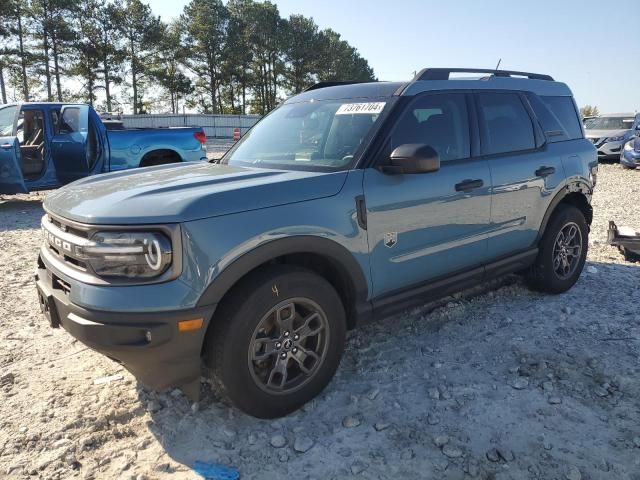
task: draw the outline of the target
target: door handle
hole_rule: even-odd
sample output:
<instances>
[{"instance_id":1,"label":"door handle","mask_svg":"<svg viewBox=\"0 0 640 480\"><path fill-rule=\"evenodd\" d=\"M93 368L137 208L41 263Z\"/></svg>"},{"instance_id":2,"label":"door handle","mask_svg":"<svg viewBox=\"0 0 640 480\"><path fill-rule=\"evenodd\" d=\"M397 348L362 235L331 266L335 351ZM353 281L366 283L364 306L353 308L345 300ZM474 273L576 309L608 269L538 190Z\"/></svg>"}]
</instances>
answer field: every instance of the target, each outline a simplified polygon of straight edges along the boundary
<instances>
[{"instance_id":1,"label":"door handle","mask_svg":"<svg viewBox=\"0 0 640 480\"><path fill-rule=\"evenodd\" d=\"M9 143L5 143L1 145L0 144L0 148L7 150L11 149L13 146L13 145Z\"/></svg>"},{"instance_id":2,"label":"door handle","mask_svg":"<svg viewBox=\"0 0 640 480\"><path fill-rule=\"evenodd\" d=\"M551 175L555 173L555 168L553 167L542 166L535 171L535 175L538 177L545 177Z\"/></svg>"},{"instance_id":3,"label":"door handle","mask_svg":"<svg viewBox=\"0 0 640 480\"><path fill-rule=\"evenodd\" d=\"M483 180L479 179L471 180L473 179L467 179L455 185L455 190L458 191L467 192L476 189L480 188L484 185Z\"/></svg>"}]
</instances>

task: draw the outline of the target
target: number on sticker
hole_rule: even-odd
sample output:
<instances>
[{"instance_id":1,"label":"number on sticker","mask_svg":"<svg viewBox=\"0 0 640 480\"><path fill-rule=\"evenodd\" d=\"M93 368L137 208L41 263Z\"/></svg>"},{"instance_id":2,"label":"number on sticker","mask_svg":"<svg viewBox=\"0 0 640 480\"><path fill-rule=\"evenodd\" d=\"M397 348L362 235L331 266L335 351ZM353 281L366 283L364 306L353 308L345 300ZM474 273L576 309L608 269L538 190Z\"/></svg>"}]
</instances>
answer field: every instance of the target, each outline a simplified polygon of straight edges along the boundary
<instances>
[{"instance_id":1,"label":"number on sticker","mask_svg":"<svg viewBox=\"0 0 640 480\"><path fill-rule=\"evenodd\" d=\"M386 104L385 102L375 102L371 103L356 103L342 104L337 111L335 115L342 115L365 114L377 114L381 113L383 109Z\"/></svg>"}]
</instances>

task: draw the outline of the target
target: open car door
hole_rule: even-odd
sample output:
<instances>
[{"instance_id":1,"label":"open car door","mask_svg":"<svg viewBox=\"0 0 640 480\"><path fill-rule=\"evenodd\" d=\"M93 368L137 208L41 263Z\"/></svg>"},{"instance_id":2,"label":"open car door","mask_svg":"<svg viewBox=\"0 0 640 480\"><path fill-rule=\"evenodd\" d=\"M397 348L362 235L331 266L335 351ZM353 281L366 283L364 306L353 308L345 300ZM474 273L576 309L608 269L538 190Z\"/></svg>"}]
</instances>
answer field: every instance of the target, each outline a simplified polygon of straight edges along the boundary
<instances>
[{"instance_id":1,"label":"open car door","mask_svg":"<svg viewBox=\"0 0 640 480\"><path fill-rule=\"evenodd\" d=\"M19 143L15 134L15 126L20 110L19 105L10 105L0 109L0 194L4 194L27 193L27 189L25 184L21 166L20 147Z\"/></svg>"},{"instance_id":2,"label":"open car door","mask_svg":"<svg viewBox=\"0 0 640 480\"><path fill-rule=\"evenodd\" d=\"M0 194L28 193L24 180L23 174L21 170L20 151L20 146L17 137L0 137Z\"/></svg>"},{"instance_id":3,"label":"open car door","mask_svg":"<svg viewBox=\"0 0 640 480\"><path fill-rule=\"evenodd\" d=\"M89 174L89 155L87 144L89 133L89 105L66 105L62 107L51 144L51 152L58 180L63 184L85 177Z\"/></svg>"}]
</instances>

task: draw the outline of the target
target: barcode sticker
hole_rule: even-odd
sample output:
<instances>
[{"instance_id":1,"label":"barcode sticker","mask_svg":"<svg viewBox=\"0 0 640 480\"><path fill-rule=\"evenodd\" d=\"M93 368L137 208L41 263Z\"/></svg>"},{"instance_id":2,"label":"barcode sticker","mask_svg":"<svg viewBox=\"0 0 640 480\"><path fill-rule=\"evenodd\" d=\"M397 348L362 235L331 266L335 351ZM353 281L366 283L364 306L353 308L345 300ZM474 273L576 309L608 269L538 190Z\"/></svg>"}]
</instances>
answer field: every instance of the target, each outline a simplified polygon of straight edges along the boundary
<instances>
[{"instance_id":1,"label":"barcode sticker","mask_svg":"<svg viewBox=\"0 0 640 480\"><path fill-rule=\"evenodd\" d=\"M340 106L335 115L342 115L365 114L380 114L384 108L386 104L385 102L376 102L372 103L354 103L344 104Z\"/></svg>"}]
</instances>

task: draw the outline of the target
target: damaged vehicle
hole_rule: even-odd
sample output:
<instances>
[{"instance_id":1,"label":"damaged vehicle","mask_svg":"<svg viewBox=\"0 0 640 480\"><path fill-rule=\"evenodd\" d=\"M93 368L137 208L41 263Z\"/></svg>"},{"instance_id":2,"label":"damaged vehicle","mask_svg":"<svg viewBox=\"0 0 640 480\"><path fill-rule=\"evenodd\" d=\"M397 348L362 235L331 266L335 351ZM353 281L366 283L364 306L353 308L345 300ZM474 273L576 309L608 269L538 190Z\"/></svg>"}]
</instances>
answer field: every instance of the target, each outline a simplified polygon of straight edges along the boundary
<instances>
[{"instance_id":1,"label":"damaged vehicle","mask_svg":"<svg viewBox=\"0 0 640 480\"><path fill-rule=\"evenodd\" d=\"M36 284L42 310L53 328L60 327L90 347L119 362L152 390L179 386L192 398L199 398L201 374L207 376L218 393L250 416L269 418L287 415L318 395L332 379L342 356L347 330L511 272L523 273L532 289L555 294L567 291L578 280L586 259L598 162L595 147L586 139L570 88L547 75L499 70L430 68L422 71L410 82L320 83L287 100L253 127L218 163L177 164L90 177L66 186L47 197L42 225L44 240L38 258ZM478 75L478 79L456 78L457 73Z\"/></svg>"},{"instance_id":2,"label":"damaged vehicle","mask_svg":"<svg viewBox=\"0 0 640 480\"><path fill-rule=\"evenodd\" d=\"M191 161L206 160L206 136L202 128L192 128L109 130L91 106L82 104L40 103L23 103L0 106L0 194L26 193L30 191L52 189L81 178L105 172L111 172L133 168Z\"/></svg>"},{"instance_id":3,"label":"damaged vehicle","mask_svg":"<svg viewBox=\"0 0 640 480\"><path fill-rule=\"evenodd\" d=\"M621 165L625 168L630 169L634 169L640 165L640 124L636 128L636 137L632 139L624 145L621 153L620 160Z\"/></svg>"},{"instance_id":4,"label":"damaged vehicle","mask_svg":"<svg viewBox=\"0 0 640 480\"><path fill-rule=\"evenodd\" d=\"M640 261L640 230L635 230L634 228L625 226L618 227L614 221L609 221L608 238L608 242L609 244L617 247L624 256L625 260L632 262L636 262Z\"/></svg>"}]
</instances>

